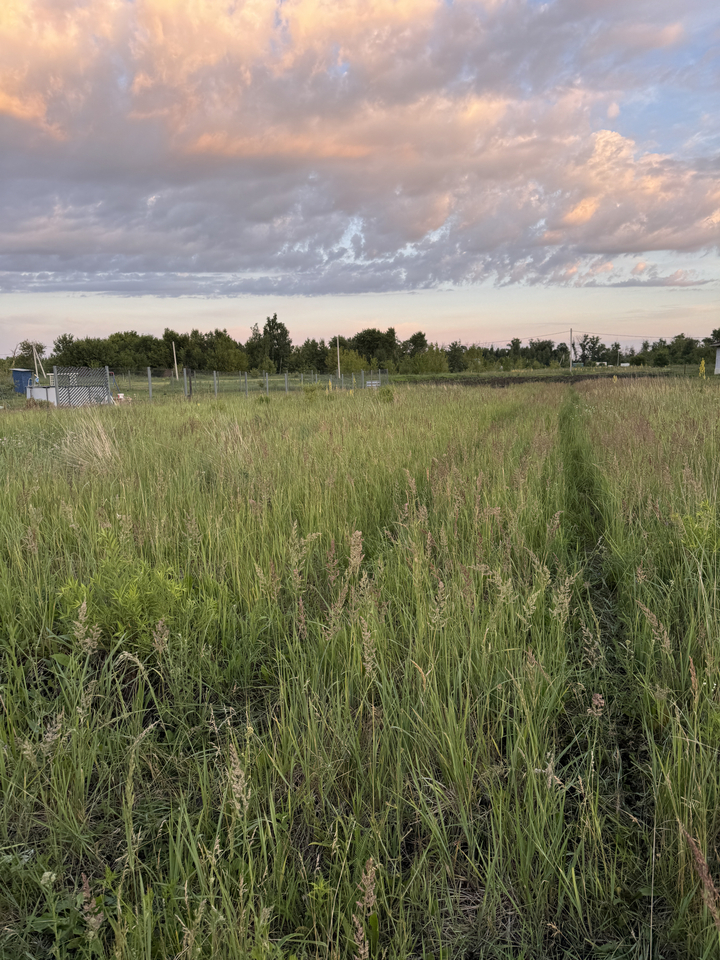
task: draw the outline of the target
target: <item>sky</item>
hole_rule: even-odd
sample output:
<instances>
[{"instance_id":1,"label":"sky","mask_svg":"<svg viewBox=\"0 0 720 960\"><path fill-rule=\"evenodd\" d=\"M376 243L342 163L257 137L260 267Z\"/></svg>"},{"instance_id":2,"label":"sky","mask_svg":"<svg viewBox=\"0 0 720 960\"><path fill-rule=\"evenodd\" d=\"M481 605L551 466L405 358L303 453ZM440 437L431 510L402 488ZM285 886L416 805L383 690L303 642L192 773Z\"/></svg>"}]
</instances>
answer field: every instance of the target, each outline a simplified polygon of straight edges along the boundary
<instances>
[{"instance_id":1,"label":"sky","mask_svg":"<svg viewBox=\"0 0 720 960\"><path fill-rule=\"evenodd\" d=\"M154 332L222 327L244 341L252 324L277 311L296 343L308 336L350 335L366 326L394 326L403 337L422 328L433 341L505 342L512 336L567 340L570 328L626 343L679 333L704 337L720 325L720 14L714 0L332 0L1 0L0 22L0 356L26 336L50 344L61 333L101 336L120 329Z\"/></svg>"}]
</instances>

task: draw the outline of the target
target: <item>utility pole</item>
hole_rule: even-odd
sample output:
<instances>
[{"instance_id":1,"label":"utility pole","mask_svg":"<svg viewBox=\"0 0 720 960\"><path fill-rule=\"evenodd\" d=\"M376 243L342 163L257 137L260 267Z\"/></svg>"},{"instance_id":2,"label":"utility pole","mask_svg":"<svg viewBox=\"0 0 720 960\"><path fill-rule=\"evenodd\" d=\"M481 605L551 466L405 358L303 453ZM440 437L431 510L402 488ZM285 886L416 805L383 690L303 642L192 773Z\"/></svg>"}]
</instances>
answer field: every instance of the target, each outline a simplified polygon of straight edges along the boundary
<instances>
[{"instance_id":1,"label":"utility pole","mask_svg":"<svg viewBox=\"0 0 720 960\"><path fill-rule=\"evenodd\" d=\"M176 378L176 380L179 380L176 353L175 347L175 343L173 340L173 349L174 363Z\"/></svg>"},{"instance_id":2,"label":"utility pole","mask_svg":"<svg viewBox=\"0 0 720 960\"><path fill-rule=\"evenodd\" d=\"M337 335L337 375L339 380L341 375L340 366L340 354L339 339L339 335Z\"/></svg>"},{"instance_id":3,"label":"utility pole","mask_svg":"<svg viewBox=\"0 0 720 960\"><path fill-rule=\"evenodd\" d=\"M39 382L38 369L38 363L43 375L43 378L46 378L46 374L40 358L38 354L34 344L32 346L33 350L33 354L35 366L36 382Z\"/></svg>"},{"instance_id":4,"label":"utility pole","mask_svg":"<svg viewBox=\"0 0 720 960\"><path fill-rule=\"evenodd\" d=\"M572 328L570 328L570 347L569 362L570 370L572 370L572 363L573 343L573 339Z\"/></svg>"}]
</instances>

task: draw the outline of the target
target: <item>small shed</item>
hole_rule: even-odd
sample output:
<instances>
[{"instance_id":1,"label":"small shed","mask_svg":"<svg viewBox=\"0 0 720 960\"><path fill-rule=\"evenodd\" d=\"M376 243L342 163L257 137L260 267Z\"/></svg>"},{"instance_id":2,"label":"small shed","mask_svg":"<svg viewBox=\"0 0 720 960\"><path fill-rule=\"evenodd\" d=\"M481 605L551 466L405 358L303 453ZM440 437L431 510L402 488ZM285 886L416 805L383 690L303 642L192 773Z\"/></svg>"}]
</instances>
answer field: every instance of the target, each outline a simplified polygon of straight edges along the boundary
<instances>
[{"instance_id":1,"label":"small shed","mask_svg":"<svg viewBox=\"0 0 720 960\"><path fill-rule=\"evenodd\" d=\"M21 394L25 394L29 383L31 382L32 376L32 370L24 368L11 368L11 370L15 392Z\"/></svg>"},{"instance_id":2,"label":"small shed","mask_svg":"<svg viewBox=\"0 0 720 960\"><path fill-rule=\"evenodd\" d=\"M716 349L716 355L714 375L720 374L720 342L713 342L708 345Z\"/></svg>"}]
</instances>

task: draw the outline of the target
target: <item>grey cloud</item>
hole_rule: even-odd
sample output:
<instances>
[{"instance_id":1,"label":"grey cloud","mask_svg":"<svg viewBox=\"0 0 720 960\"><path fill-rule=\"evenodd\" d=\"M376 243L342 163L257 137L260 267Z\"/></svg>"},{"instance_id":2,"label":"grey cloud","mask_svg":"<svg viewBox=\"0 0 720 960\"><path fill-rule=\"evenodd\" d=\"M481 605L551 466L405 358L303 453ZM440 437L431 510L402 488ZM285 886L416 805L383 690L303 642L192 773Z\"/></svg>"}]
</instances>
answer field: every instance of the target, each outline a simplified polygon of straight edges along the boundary
<instances>
[{"instance_id":1,"label":"grey cloud","mask_svg":"<svg viewBox=\"0 0 720 960\"><path fill-rule=\"evenodd\" d=\"M168 296L233 296L248 293L316 294L385 291L477 282L640 286L673 284L673 276L624 278L613 268L595 276L592 263L643 251L716 249L720 243L720 180L717 156L652 155L627 137L592 125L596 106L651 90L695 97L699 80L678 50L703 41L700 32L712 14L709 2L689 0L681 14L670 0L644 0L632 5L586 0L559 0L541 7L526 2L429 4L403 21L388 7L387 21L365 27L360 18L334 37L298 1L289 5L287 28L275 37L278 52L240 47L232 31L203 38L179 4L175 35L159 41L130 8L106 25L96 48L80 31L75 58L56 65L31 59L13 116L0 117L0 289L85 291ZM677 275L674 285L701 284L710 278Z\"/></svg>"}]
</instances>

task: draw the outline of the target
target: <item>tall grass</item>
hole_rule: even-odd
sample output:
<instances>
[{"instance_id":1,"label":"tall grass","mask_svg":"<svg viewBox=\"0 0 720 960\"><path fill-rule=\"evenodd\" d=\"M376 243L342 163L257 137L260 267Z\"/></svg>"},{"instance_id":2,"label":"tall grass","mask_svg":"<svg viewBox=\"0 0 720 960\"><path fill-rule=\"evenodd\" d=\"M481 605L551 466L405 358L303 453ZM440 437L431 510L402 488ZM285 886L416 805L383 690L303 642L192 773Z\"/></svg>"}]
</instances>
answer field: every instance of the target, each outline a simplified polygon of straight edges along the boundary
<instances>
[{"instance_id":1,"label":"tall grass","mask_svg":"<svg viewBox=\"0 0 720 960\"><path fill-rule=\"evenodd\" d=\"M0 577L0 784L0 952L7 957L466 957L714 956L718 949L713 893L717 759L713 746L715 599L715 440L706 415L716 396L674 384L605 384L578 389L534 383L496 393L430 388L401 390L388 404L371 395L321 395L71 412L14 414L1 421ZM622 439L632 419L646 416L665 437L691 416L703 432L680 465L673 446L642 435L626 450ZM667 520L657 502L667 467Z\"/></svg>"}]
</instances>

